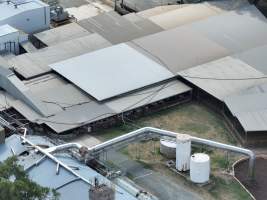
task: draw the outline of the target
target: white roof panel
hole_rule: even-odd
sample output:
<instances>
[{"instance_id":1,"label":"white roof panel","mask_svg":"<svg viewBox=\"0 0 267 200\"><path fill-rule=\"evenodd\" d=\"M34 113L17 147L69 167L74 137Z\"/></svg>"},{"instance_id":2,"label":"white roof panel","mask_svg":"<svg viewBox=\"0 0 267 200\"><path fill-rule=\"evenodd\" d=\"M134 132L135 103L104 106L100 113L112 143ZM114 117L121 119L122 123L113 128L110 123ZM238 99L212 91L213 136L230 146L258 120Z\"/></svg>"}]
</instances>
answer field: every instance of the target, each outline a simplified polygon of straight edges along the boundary
<instances>
[{"instance_id":1,"label":"white roof panel","mask_svg":"<svg viewBox=\"0 0 267 200\"><path fill-rule=\"evenodd\" d=\"M164 67L162 66L125 44L120 44L115 46L109 47L101 50L86 54L70 59L54 64L50 65L51 68L69 80L77 86L100 101L132 91L173 77L174 75Z\"/></svg>"},{"instance_id":2,"label":"white roof panel","mask_svg":"<svg viewBox=\"0 0 267 200\"><path fill-rule=\"evenodd\" d=\"M0 36L2 36L12 33L18 32L18 30L7 24L5 25L0 26Z\"/></svg>"}]
</instances>

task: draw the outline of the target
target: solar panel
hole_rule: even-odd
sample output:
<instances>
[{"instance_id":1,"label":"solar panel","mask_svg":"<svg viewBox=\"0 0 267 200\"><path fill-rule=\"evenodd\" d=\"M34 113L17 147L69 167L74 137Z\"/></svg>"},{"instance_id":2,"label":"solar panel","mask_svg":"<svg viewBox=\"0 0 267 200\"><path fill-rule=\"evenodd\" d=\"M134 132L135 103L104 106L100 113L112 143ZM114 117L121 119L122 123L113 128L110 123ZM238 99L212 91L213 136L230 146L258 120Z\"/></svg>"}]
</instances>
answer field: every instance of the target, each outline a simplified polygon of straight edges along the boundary
<instances>
[{"instance_id":1,"label":"solar panel","mask_svg":"<svg viewBox=\"0 0 267 200\"><path fill-rule=\"evenodd\" d=\"M124 44L117 45L86 54L50 65L51 68L60 74L80 88L95 98L100 101L138 89L173 77L174 75L164 67L127 45Z\"/></svg>"}]
</instances>

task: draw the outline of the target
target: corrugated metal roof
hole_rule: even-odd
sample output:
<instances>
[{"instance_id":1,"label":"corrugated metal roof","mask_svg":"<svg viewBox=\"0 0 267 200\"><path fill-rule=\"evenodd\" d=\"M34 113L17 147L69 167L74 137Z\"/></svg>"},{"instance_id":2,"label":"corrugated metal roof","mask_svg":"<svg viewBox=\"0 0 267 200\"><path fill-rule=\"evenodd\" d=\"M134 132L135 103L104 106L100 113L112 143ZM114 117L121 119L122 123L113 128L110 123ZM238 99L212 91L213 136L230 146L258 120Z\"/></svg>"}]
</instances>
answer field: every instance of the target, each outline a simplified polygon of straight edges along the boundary
<instances>
[{"instance_id":1,"label":"corrugated metal roof","mask_svg":"<svg viewBox=\"0 0 267 200\"><path fill-rule=\"evenodd\" d=\"M98 15L94 17L82 20L78 22L79 25L91 32L95 32L101 35L113 44L116 44L129 41L140 37L158 32L163 30L162 28L148 20L144 19L134 23L129 21L125 18L116 13L117 12L111 11L113 12L109 12L102 14Z\"/></svg>"},{"instance_id":2,"label":"corrugated metal roof","mask_svg":"<svg viewBox=\"0 0 267 200\"><path fill-rule=\"evenodd\" d=\"M28 79L33 77L50 71L52 69L47 65L57 62L86 53L99 49L110 46L111 44L101 36L97 34L91 34L91 35L74 39L69 41L63 42L53 46L38 50L37 52L23 54L12 58L8 61L14 68L16 72L20 74L24 77Z\"/></svg>"},{"instance_id":3,"label":"corrugated metal roof","mask_svg":"<svg viewBox=\"0 0 267 200\"><path fill-rule=\"evenodd\" d=\"M173 10L160 15L153 16L149 18L150 20L161 27L166 30L169 29L173 28L199 20L207 18L221 13L221 11L217 10L214 8L210 6L208 6L208 4L203 3L201 4L192 4L180 9Z\"/></svg>"},{"instance_id":4,"label":"corrugated metal roof","mask_svg":"<svg viewBox=\"0 0 267 200\"><path fill-rule=\"evenodd\" d=\"M267 45L262 46L258 47L257 47L244 52L238 54L233 56L245 62L254 68L258 70L267 75L267 61L266 57L267 53Z\"/></svg>"},{"instance_id":5,"label":"corrugated metal roof","mask_svg":"<svg viewBox=\"0 0 267 200\"><path fill-rule=\"evenodd\" d=\"M179 75L180 75L195 85L204 90L215 97L221 100L225 99L228 96L250 87L263 83L266 80L262 79L238 80L215 80L218 79L240 79L245 78L261 77L265 75L243 62L235 58L230 57L226 57L221 59L205 64L180 72L179 71ZM191 77L197 77L195 78L189 78ZM204 79L206 78L212 78L210 79Z\"/></svg>"},{"instance_id":6,"label":"corrugated metal roof","mask_svg":"<svg viewBox=\"0 0 267 200\"><path fill-rule=\"evenodd\" d=\"M155 7L164 5L177 4L177 0L158 0L148 1L132 0L124 0L123 3L123 5L135 10L136 11L141 11L149 9Z\"/></svg>"},{"instance_id":7,"label":"corrugated metal roof","mask_svg":"<svg viewBox=\"0 0 267 200\"><path fill-rule=\"evenodd\" d=\"M66 42L64 41L72 40L77 38L86 36L90 34L92 34L86 30L76 23L75 22L62 26L58 27L45 31L35 34L33 35L37 38L44 43L49 46L57 44L61 42Z\"/></svg>"},{"instance_id":8,"label":"corrugated metal roof","mask_svg":"<svg viewBox=\"0 0 267 200\"><path fill-rule=\"evenodd\" d=\"M255 94L245 94L233 95L223 100L233 115L236 116L241 113L252 112L267 110L267 93L259 93Z\"/></svg>"},{"instance_id":9,"label":"corrugated metal roof","mask_svg":"<svg viewBox=\"0 0 267 200\"><path fill-rule=\"evenodd\" d=\"M239 113L237 116L238 119L242 126L245 130L245 131L249 132L254 131L266 131L267 129L267 110L258 110L260 111L251 112L247 112Z\"/></svg>"},{"instance_id":10,"label":"corrugated metal roof","mask_svg":"<svg viewBox=\"0 0 267 200\"><path fill-rule=\"evenodd\" d=\"M66 108L90 102L92 99L73 85L68 83L64 80L57 76L53 74L50 74L45 76L30 80L31 81L26 82L27 88L28 86L30 90L34 95L37 98L46 105L47 109L53 114L55 114L62 111Z\"/></svg>"},{"instance_id":11,"label":"corrugated metal roof","mask_svg":"<svg viewBox=\"0 0 267 200\"><path fill-rule=\"evenodd\" d=\"M267 84L266 82L263 84L261 84L251 88L249 88L237 94L232 95L225 99L224 100L224 101L228 108L234 116L238 119L245 131L266 131L267 129Z\"/></svg>"},{"instance_id":12,"label":"corrugated metal roof","mask_svg":"<svg viewBox=\"0 0 267 200\"><path fill-rule=\"evenodd\" d=\"M153 16L160 15L163 13L173 10L182 8L188 6L188 4L179 4L177 5L165 5L159 6L149 9L142 11L136 13L137 15L142 17L144 18L148 18Z\"/></svg>"},{"instance_id":13,"label":"corrugated metal roof","mask_svg":"<svg viewBox=\"0 0 267 200\"><path fill-rule=\"evenodd\" d=\"M54 70L83 90L100 101L114 97L149 85L172 78L174 75L168 70L152 60L125 44L120 44L115 46L114 46L80 56L51 65L50 66Z\"/></svg>"},{"instance_id":14,"label":"corrugated metal roof","mask_svg":"<svg viewBox=\"0 0 267 200\"><path fill-rule=\"evenodd\" d=\"M176 80L167 83L163 83L159 85L148 88L141 91L135 92L119 98L106 102L105 104L113 110L118 113L124 112L130 110L162 100L192 90L192 89L181 82Z\"/></svg>"},{"instance_id":15,"label":"corrugated metal roof","mask_svg":"<svg viewBox=\"0 0 267 200\"><path fill-rule=\"evenodd\" d=\"M185 25L184 27L192 29L200 34L205 36L211 40L226 48L232 52L239 52L262 45L267 43L266 37L267 33L267 21L266 19L255 6L251 5L250 6L246 6L236 10L219 15L211 17L207 19L200 21L194 23L189 25Z\"/></svg>"},{"instance_id":16,"label":"corrugated metal roof","mask_svg":"<svg viewBox=\"0 0 267 200\"><path fill-rule=\"evenodd\" d=\"M180 71L192 67L229 55L229 51L215 43L211 41L207 38L200 35L196 32L192 31L188 29L181 28L171 29L172 30L165 31L145 37L138 39L133 41L133 45L134 44L148 52L162 62L166 66L175 74Z\"/></svg>"},{"instance_id":17,"label":"corrugated metal roof","mask_svg":"<svg viewBox=\"0 0 267 200\"><path fill-rule=\"evenodd\" d=\"M58 133L61 133L90 123L98 120L103 119L112 115L114 115L115 112L105 105L104 104L100 104L94 101L91 101L91 102L80 105L73 106L64 110L64 111L60 112L53 116L46 118L41 118L37 120L37 123L44 124L48 126L53 130Z\"/></svg>"}]
</instances>

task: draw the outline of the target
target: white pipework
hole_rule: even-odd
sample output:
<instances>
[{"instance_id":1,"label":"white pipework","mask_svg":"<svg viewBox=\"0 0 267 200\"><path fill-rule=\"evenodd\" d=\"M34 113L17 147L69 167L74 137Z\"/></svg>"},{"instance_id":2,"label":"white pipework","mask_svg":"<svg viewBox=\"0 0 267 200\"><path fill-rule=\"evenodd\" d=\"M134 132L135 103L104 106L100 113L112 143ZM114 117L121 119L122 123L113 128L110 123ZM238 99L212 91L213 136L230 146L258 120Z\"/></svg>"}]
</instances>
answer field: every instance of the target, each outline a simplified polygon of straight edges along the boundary
<instances>
[{"instance_id":1,"label":"white pipework","mask_svg":"<svg viewBox=\"0 0 267 200\"><path fill-rule=\"evenodd\" d=\"M49 153L54 153L58 151L61 151L69 149L79 149L83 146L81 144L75 143L68 143L64 144L56 146L51 147L45 150Z\"/></svg>"},{"instance_id":2,"label":"white pipework","mask_svg":"<svg viewBox=\"0 0 267 200\"><path fill-rule=\"evenodd\" d=\"M59 160L47 151L44 149L36 145L25 137L23 136L20 136L24 142L29 144L29 145L33 147L40 152L48 157L55 162L58 166L59 168L60 166L64 168L68 171L70 172L77 177L90 185L92 185L91 181L88 180L81 176L73 170L67 165L63 163L63 162ZM26 128L22 128L24 131L24 135L26 135L27 131L27 129Z\"/></svg>"},{"instance_id":3,"label":"white pipework","mask_svg":"<svg viewBox=\"0 0 267 200\"><path fill-rule=\"evenodd\" d=\"M195 137L191 137L191 141L194 143L202 144L213 147L223 149L230 151L239 153L245 155L249 156L249 177L253 179L254 175L255 161L256 158L254 152L248 149L243 148L234 146L221 143L205 139Z\"/></svg>"},{"instance_id":4,"label":"white pipework","mask_svg":"<svg viewBox=\"0 0 267 200\"><path fill-rule=\"evenodd\" d=\"M89 148L87 148L90 154L96 154L106 149L122 142L129 141L133 139L135 140L144 136L154 136L152 135L161 136L165 136L169 137L176 138L178 133L173 132L160 129L151 127L146 127L139 129L126 134L107 141ZM248 173L249 178L253 179L254 175L255 160L255 156L254 152L248 149L243 148L225 144L217 142L210 140L200 138L191 136L188 137L190 137L190 141L193 143L201 144L213 147L226 150L231 151L249 156L249 175ZM41 150L54 158L51 153L52 153L59 150L64 150L70 148L75 148L79 149L83 146L82 145L75 143L71 143L69 144L61 145L45 150Z\"/></svg>"},{"instance_id":5,"label":"white pipework","mask_svg":"<svg viewBox=\"0 0 267 200\"><path fill-rule=\"evenodd\" d=\"M110 147L119 143L139 137L152 135L165 136L176 138L178 133L173 132L159 129L151 127L145 127L131 132L127 134L120 136L105 142L97 145L87 149L93 154L99 152L104 149ZM249 175L248 173L249 178L253 179L254 175L255 160L255 156L254 152L248 149L243 148L225 144L217 142L210 140L190 136L190 139L192 143L196 143L205 145L221 149L223 149L234 152L242 154L249 156Z\"/></svg>"}]
</instances>

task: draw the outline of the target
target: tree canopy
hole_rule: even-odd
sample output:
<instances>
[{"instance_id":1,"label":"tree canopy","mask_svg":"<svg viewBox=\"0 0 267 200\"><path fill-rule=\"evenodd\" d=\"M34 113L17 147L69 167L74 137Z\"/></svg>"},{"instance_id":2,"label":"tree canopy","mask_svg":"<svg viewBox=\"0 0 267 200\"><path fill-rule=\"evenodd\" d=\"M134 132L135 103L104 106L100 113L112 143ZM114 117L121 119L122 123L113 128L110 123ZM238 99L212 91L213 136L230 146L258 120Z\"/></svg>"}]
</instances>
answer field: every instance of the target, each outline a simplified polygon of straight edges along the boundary
<instances>
[{"instance_id":1,"label":"tree canopy","mask_svg":"<svg viewBox=\"0 0 267 200\"><path fill-rule=\"evenodd\" d=\"M28 175L27 174L23 169L22 167L17 164L17 158L15 157L10 157L12 158L8 158L5 162L1 163L0 164L0 200L54 200L58 200L59 194L54 190L44 187L41 186L29 179Z\"/></svg>"}]
</instances>

